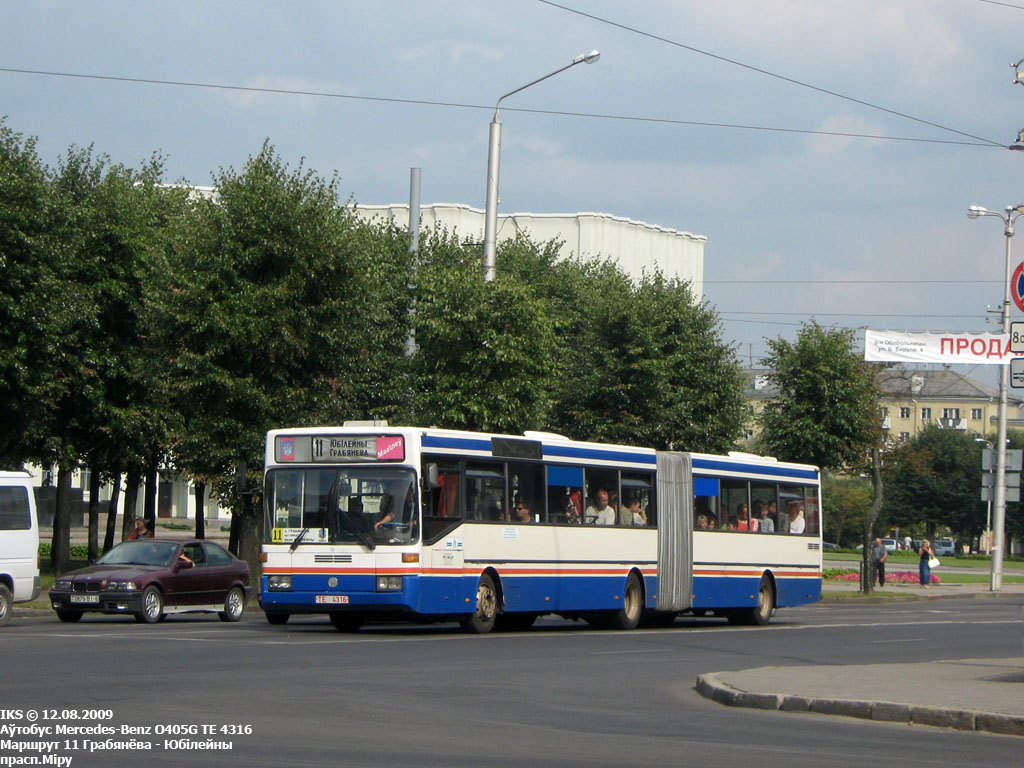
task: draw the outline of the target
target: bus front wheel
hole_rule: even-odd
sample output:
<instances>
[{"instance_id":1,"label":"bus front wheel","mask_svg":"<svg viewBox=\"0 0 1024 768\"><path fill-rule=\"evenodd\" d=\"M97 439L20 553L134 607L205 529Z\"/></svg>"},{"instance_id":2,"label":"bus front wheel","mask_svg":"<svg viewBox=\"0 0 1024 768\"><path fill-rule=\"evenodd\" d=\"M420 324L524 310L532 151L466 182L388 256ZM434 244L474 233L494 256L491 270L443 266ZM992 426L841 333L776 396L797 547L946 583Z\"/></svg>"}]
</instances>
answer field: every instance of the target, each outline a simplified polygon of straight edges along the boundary
<instances>
[{"instance_id":1,"label":"bus front wheel","mask_svg":"<svg viewBox=\"0 0 1024 768\"><path fill-rule=\"evenodd\" d=\"M487 574L483 574L478 585L475 613L462 620L461 625L466 632L477 634L485 634L493 629L498 613L498 594L492 577Z\"/></svg>"}]
</instances>

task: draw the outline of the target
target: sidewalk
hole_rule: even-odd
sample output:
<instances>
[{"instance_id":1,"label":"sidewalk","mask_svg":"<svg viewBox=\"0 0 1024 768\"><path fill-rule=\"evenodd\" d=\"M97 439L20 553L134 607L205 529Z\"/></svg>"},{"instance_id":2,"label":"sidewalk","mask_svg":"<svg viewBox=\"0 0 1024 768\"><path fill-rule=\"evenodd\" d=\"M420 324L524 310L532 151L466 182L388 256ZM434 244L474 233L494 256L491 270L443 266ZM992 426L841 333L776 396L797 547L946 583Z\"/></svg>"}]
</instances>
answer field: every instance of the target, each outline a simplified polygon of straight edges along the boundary
<instances>
[{"instance_id":1,"label":"sidewalk","mask_svg":"<svg viewBox=\"0 0 1024 768\"><path fill-rule=\"evenodd\" d=\"M765 667L734 672L719 672L698 676L696 687L699 693L724 705L797 712L842 715L889 722L904 722L943 727L1024 736L1024 659L1024 658L951 660L926 663L799 667Z\"/></svg>"},{"instance_id":2,"label":"sidewalk","mask_svg":"<svg viewBox=\"0 0 1024 768\"><path fill-rule=\"evenodd\" d=\"M806 667L776 666L699 675L695 686L699 693L722 704L784 711L851 716L879 721L915 723L925 725L1024 736L1024 646L1021 655L1009 658L948 660L915 664L827 665ZM822 602L890 602L919 599L1008 597L1022 597L1019 615L1024 620L1024 584L1004 584L1000 592L990 592L988 584L933 585L928 589L906 584L888 584L870 596L857 597L858 583L825 581ZM1024 643L1024 628L1022 624L1022 647Z\"/></svg>"}]
</instances>

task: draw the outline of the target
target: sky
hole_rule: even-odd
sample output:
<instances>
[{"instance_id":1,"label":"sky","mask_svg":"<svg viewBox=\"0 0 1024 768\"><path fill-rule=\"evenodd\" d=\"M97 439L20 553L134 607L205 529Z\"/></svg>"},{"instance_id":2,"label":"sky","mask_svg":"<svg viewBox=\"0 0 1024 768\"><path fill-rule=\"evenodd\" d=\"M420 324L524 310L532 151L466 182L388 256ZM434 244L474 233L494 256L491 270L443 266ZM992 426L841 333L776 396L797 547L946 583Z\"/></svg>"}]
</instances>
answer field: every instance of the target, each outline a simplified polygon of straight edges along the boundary
<instances>
[{"instance_id":1,"label":"sky","mask_svg":"<svg viewBox=\"0 0 1024 768\"><path fill-rule=\"evenodd\" d=\"M998 331L985 318L1002 300L1006 239L997 218L967 219L970 204L999 211L1024 202L1024 153L1006 150L1024 126L1024 91L1011 64L1024 58L1024 0L761 0L633 0L627 4L610 0L332 0L158 3L0 0L0 114L13 131L38 138L38 153L52 166L71 145L87 146L134 167L156 152L164 156L167 180L208 186L219 168L239 170L268 140L286 163L338 178L342 195L359 203L407 203L410 167L422 168L422 203L449 202L484 208L488 127L497 98L597 48L600 61L580 64L502 102L501 212L603 212L706 236L704 298L722 319L722 336L744 363L758 365L768 350L766 339L793 338L803 321L838 327L946 331ZM993 384L995 365L958 371Z\"/></svg>"}]
</instances>

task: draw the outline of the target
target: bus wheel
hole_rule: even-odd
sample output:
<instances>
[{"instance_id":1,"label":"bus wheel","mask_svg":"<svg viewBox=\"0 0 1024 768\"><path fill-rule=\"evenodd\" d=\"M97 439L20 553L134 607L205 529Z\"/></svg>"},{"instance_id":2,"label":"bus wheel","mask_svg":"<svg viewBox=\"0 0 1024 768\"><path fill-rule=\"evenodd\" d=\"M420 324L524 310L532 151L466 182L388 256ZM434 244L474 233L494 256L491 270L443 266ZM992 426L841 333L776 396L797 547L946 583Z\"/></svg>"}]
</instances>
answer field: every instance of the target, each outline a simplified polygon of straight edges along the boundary
<instances>
[{"instance_id":1,"label":"bus wheel","mask_svg":"<svg viewBox=\"0 0 1024 768\"><path fill-rule=\"evenodd\" d=\"M701 618L705 616L707 612L705 609L701 609L697 608L698 609L691 609L691 614L695 617Z\"/></svg>"},{"instance_id":2,"label":"bus wheel","mask_svg":"<svg viewBox=\"0 0 1024 768\"><path fill-rule=\"evenodd\" d=\"M495 629L502 631L524 631L529 629L535 622L538 617L536 613L526 613L519 612L515 613L503 613L497 616L495 620Z\"/></svg>"},{"instance_id":3,"label":"bus wheel","mask_svg":"<svg viewBox=\"0 0 1024 768\"><path fill-rule=\"evenodd\" d=\"M13 598L10 591L6 585L0 584L0 626L4 626L9 623L12 613Z\"/></svg>"},{"instance_id":4,"label":"bus wheel","mask_svg":"<svg viewBox=\"0 0 1024 768\"><path fill-rule=\"evenodd\" d=\"M288 622L290 614L282 612L265 612L266 620L273 625L282 625Z\"/></svg>"},{"instance_id":5,"label":"bus wheel","mask_svg":"<svg viewBox=\"0 0 1024 768\"><path fill-rule=\"evenodd\" d=\"M634 572L628 576L623 596L622 607L617 611L613 612L609 618L611 627L616 629L631 630L637 627L643 614L644 605L643 590L640 582Z\"/></svg>"},{"instance_id":6,"label":"bus wheel","mask_svg":"<svg viewBox=\"0 0 1024 768\"><path fill-rule=\"evenodd\" d=\"M83 611L76 611L57 609L56 614L59 620L66 623L71 623L80 621L83 615Z\"/></svg>"},{"instance_id":7,"label":"bus wheel","mask_svg":"<svg viewBox=\"0 0 1024 768\"><path fill-rule=\"evenodd\" d=\"M774 612L775 601L774 596L774 591L771 581L764 575L760 583L758 595L758 603L756 607L732 611L728 614L729 624L742 624L754 626L763 626L768 624Z\"/></svg>"},{"instance_id":8,"label":"bus wheel","mask_svg":"<svg viewBox=\"0 0 1024 768\"><path fill-rule=\"evenodd\" d=\"M331 624L338 630L344 632L355 632L359 630L365 622L365 615L357 613L348 613L337 612L329 614Z\"/></svg>"},{"instance_id":9,"label":"bus wheel","mask_svg":"<svg viewBox=\"0 0 1024 768\"><path fill-rule=\"evenodd\" d=\"M493 628L498 614L498 596L492 577L487 574L483 574L478 585L476 608L473 614L462 620L461 625L466 632L477 634L485 634Z\"/></svg>"}]
</instances>

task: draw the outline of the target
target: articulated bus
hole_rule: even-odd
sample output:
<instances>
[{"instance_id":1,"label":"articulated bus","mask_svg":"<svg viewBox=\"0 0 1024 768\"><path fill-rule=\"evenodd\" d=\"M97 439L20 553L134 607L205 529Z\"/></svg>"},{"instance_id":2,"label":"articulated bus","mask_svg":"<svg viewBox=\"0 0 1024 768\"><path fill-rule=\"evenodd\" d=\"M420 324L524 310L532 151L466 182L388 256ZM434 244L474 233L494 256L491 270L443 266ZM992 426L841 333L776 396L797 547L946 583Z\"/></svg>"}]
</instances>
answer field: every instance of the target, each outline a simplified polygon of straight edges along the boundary
<instances>
[{"instance_id":1,"label":"articulated bus","mask_svg":"<svg viewBox=\"0 0 1024 768\"><path fill-rule=\"evenodd\" d=\"M343 427L278 429L267 433L264 503L265 525L260 601L269 623L284 624L292 614L325 614L338 630L355 631L369 620L458 621L467 632L528 628L543 613L584 620L596 626L632 629L642 621L669 623L679 614L724 616L732 623L766 624L776 608L818 601L821 591L820 481L817 468L746 454L719 456L573 441L555 434L531 432L518 436L352 422Z\"/></svg>"}]
</instances>

